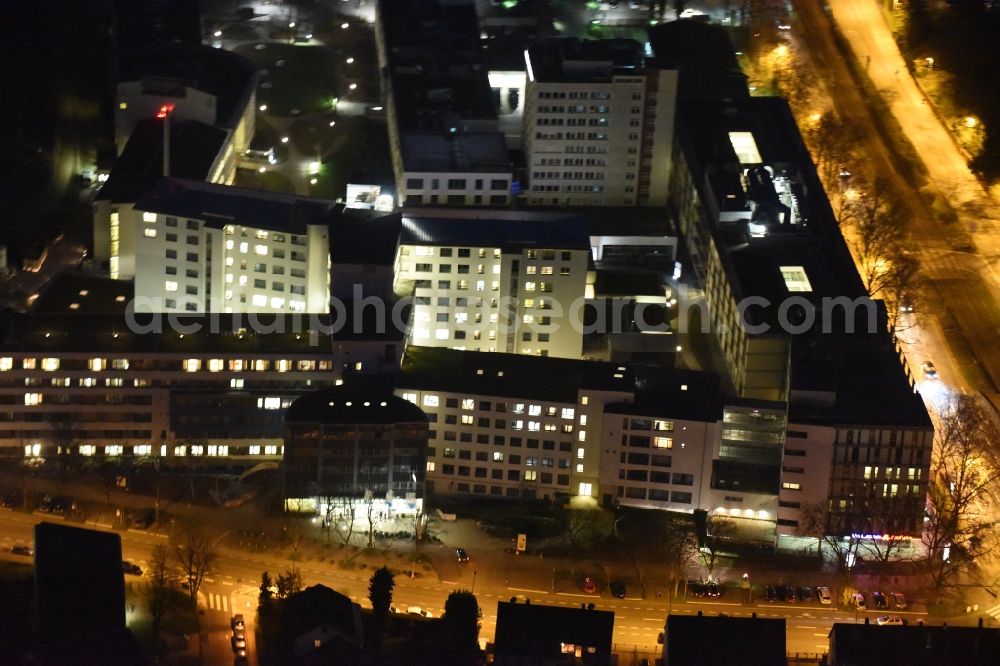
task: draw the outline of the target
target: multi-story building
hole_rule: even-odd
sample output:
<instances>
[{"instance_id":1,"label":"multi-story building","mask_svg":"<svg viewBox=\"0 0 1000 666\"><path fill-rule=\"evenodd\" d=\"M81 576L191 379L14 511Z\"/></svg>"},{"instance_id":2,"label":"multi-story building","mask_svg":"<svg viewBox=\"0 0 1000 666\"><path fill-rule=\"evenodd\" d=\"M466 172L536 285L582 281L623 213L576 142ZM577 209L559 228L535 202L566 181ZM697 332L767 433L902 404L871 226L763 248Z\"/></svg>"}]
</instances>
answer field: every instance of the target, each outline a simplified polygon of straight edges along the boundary
<instances>
[{"instance_id":1,"label":"multi-story building","mask_svg":"<svg viewBox=\"0 0 1000 666\"><path fill-rule=\"evenodd\" d=\"M626 367L604 363L503 354L473 354L444 349L409 347L404 358L403 371L396 383L396 394L421 407L431 421L427 461L427 493L464 494L514 498L600 497L604 405L631 399L636 379Z\"/></svg>"},{"instance_id":2,"label":"multi-story building","mask_svg":"<svg viewBox=\"0 0 1000 666\"><path fill-rule=\"evenodd\" d=\"M620 205L665 206L671 165L677 83L677 70L659 68L644 58L641 44L630 40L582 40L565 38L534 42L525 52L527 75L523 139L528 184L527 202L540 205Z\"/></svg>"},{"instance_id":3,"label":"multi-story building","mask_svg":"<svg viewBox=\"0 0 1000 666\"><path fill-rule=\"evenodd\" d=\"M589 264L589 239L581 219L547 214L515 214L460 212L437 210L403 216L395 273L395 290L398 295L414 295L413 322L410 337L414 344L473 351L486 351L579 358L582 351L583 330L581 314L583 310Z\"/></svg>"},{"instance_id":4,"label":"multi-story building","mask_svg":"<svg viewBox=\"0 0 1000 666\"><path fill-rule=\"evenodd\" d=\"M270 312L329 313L330 264L328 226L334 202L178 179L163 179L128 209L111 210L108 236L111 277L134 280L136 312Z\"/></svg>"},{"instance_id":5,"label":"multi-story building","mask_svg":"<svg viewBox=\"0 0 1000 666\"><path fill-rule=\"evenodd\" d=\"M390 389L379 390L371 386L356 386L352 382L345 385L313 392L298 398L285 413L286 435L281 469L283 496L287 499L317 499L317 504L332 503L335 498L369 498L394 511L419 511L422 500L428 438L427 418L420 408L392 394Z\"/></svg>"},{"instance_id":6,"label":"multi-story building","mask_svg":"<svg viewBox=\"0 0 1000 666\"><path fill-rule=\"evenodd\" d=\"M508 206L515 186L512 163L498 121L487 72L483 63L476 10L471 0L380 0L376 7L376 41L386 97L387 124L398 202L406 205Z\"/></svg>"},{"instance_id":7,"label":"multi-story building","mask_svg":"<svg viewBox=\"0 0 1000 666\"><path fill-rule=\"evenodd\" d=\"M225 130L229 135L229 161L235 164L235 155L244 153L254 135L256 107L255 101L258 73L252 63L235 53L206 46L175 46L133 53L120 61L119 82L117 87L116 144L120 153L137 125L143 120L169 114L172 120L193 120Z\"/></svg>"}]
</instances>

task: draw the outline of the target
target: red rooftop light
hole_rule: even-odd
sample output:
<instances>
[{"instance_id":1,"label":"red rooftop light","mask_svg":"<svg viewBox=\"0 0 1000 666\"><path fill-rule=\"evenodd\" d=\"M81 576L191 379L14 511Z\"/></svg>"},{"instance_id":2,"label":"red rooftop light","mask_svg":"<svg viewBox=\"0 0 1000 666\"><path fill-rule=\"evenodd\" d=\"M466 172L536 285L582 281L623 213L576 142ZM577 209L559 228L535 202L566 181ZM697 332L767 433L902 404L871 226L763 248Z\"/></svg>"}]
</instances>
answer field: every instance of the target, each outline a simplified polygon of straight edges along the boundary
<instances>
[{"instance_id":1,"label":"red rooftop light","mask_svg":"<svg viewBox=\"0 0 1000 666\"><path fill-rule=\"evenodd\" d=\"M166 104L162 105L156 115L157 119L163 119L167 117L172 111L175 105L172 104Z\"/></svg>"}]
</instances>

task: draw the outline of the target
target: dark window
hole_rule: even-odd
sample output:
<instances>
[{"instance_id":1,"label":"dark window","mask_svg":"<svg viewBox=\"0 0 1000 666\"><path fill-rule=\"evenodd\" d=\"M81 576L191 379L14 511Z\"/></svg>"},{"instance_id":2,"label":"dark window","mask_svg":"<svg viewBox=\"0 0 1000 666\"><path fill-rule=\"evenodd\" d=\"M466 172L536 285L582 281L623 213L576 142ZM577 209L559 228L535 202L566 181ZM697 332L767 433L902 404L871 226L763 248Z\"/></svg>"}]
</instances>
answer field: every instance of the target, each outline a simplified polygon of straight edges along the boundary
<instances>
[{"instance_id":1,"label":"dark window","mask_svg":"<svg viewBox=\"0 0 1000 666\"><path fill-rule=\"evenodd\" d=\"M671 494L672 502L679 503L690 504L692 499L692 494L688 492L683 492L673 491Z\"/></svg>"},{"instance_id":2,"label":"dark window","mask_svg":"<svg viewBox=\"0 0 1000 666\"><path fill-rule=\"evenodd\" d=\"M422 189L424 185L423 179L419 178L407 178L406 185L407 189Z\"/></svg>"},{"instance_id":3,"label":"dark window","mask_svg":"<svg viewBox=\"0 0 1000 666\"><path fill-rule=\"evenodd\" d=\"M694 476L690 474L674 473L672 483L676 485L692 486L694 481Z\"/></svg>"},{"instance_id":4,"label":"dark window","mask_svg":"<svg viewBox=\"0 0 1000 666\"><path fill-rule=\"evenodd\" d=\"M520 477L520 474L519 470L508 470L507 475L507 480L512 481L518 481Z\"/></svg>"},{"instance_id":5,"label":"dark window","mask_svg":"<svg viewBox=\"0 0 1000 666\"><path fill-rule=\"evenodd\" d=\"M785 455L789 456L802 457L806 456L806 450L790 449L786 448L784 452Z\"/></svg>"}]
</instances>

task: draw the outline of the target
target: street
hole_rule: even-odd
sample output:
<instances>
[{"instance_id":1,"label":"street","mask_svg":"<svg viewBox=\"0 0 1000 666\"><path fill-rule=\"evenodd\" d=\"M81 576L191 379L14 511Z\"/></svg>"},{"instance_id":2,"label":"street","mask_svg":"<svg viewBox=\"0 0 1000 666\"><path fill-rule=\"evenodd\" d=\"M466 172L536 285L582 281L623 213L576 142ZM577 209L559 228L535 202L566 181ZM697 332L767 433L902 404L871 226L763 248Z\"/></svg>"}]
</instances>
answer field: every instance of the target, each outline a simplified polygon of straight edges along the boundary
<instances>
[{"instance_id":1,"label":"street","mask_svg":"<svg viewBox=\"0 0 1000 666\"><path fill-rule=\"evenodd\" d=\"M495 631L496 603L517 596L539 603L572 607L588 603L616 613L614 633L615 649L620 652L650 652L658 650L656 641L668 611L675 614L722 613L738 617L786 618L787 625L787 652L821 652L828 649L826 638L832 623L863 621L865 615L812 604L759 603L755 606L743 605L733 591L718 599L676 599L670 602L664 596L641 599L632 591L623 599L614 599L605 589L601 595L567 589L554 593L539 582L548 580L549 563L532 556L513 556L502 550L469 550L473 561L450 568L447 575L412 578L397 574L392 603L398 607L420 606L440 618L447 595L455 589L473 589L483 610L482 637L492 640ZM271 553L250 554L220 547L214 566L199 592L203 628L208 634L204 663L224 663L232 657L229 618L238 611L246 618L250 664L256 663L253 636L253 621L261 572L267 570L273 575L291 567L294 562ZM321 583L347 595L364 607L370 607L366 594L371 570L352 571L339 568L332 560L323 562L303 552L297 565L306 586ZM9 553L13 545L32 544L32 527L46 517L4 510L0 515L0 553L13 561L25 561ZM142 531L120 531L124 557L146 569L150 548L166 541L165 536ZM451 546L426 546L435 562L455 560ZM891 611L913 622L926 619L924 611ZM889 611L870 611L866 614L871 618ZM197 645L188 651L197 654Z\"/></svg>"}]
</instances>

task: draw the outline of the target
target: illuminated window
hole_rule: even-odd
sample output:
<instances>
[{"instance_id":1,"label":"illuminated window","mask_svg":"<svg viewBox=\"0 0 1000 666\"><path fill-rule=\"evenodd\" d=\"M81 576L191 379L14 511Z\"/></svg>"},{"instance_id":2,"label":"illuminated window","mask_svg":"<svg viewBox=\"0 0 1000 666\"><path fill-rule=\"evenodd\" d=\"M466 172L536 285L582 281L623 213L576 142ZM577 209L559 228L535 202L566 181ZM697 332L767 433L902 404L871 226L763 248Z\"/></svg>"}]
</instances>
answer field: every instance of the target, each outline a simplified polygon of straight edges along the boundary
<instances>
[{"instance_id":1,"label":"illuminated window","mask_svg":"<svg viewBox=\"0 0 1000 666\"><path fill-rule=\"evenodd\" d=\"M286 372L290 370L292 366L292 361L285 359L280 359L276 361L276 368L278 372Z\"/></svg>"},{"instance_id":2,"label":"illuminated window","mask_svg":"<svg viewBox=\"0 0 1000 666\"><path fill-rule=\"evenodd\" d=\"M157 235L157 230L154 228L144 228L144 236L148 238L155 238Z\"/></svg>"},{"instance_id":3,"label":"illuminated window","mask_svg":"<svg viewBox=\"0 0 1000 666\"><path fill-rule=\"evenodd\" d=\"M278 451L278 445L265 445L264 450L264 454L272 456L277 455Z\"/></svg>"},{"instance_id":4,"label":"illuminated window","mask_svg":"<svg viewBox=\"0 0 1000 666\"><path fill-rule=\"evenodd\" d=\"M22 362L23 369L30 370L34 370L36 367L36 359L32 358L25 358Z\"/></svg>"},{"instance_id":5,"label":"illuminated window","mask_svg":"<svg viewBox=\"0 0 1000 666\"><path fill-rule=\"evenodd\" d=\"M175 281L165 281L165 290L168 292L178 292L178 283Z\"/></svg>"},{"instance_id":6,"label":"illuminated window","mask_svg":"<svg viewBox=\"0 0 1000 666\"><path fill-rule=\"evenodd\" d=\"M440 340L446 340L450 338L450 333L448 329L439 328L435 330L435 339Z\"/></svg>"},{"instance_id":7,"label":"illuminated window","mask_svg":"<svg viewBox=\"0 0 1000 666\"><path fill-rule=\"evenodd\" d=\"M744 131L732 131L728 133L731 145L741 165L760 164L762 159L760 154L752 132Z\"/></svg>"},{"instance_id":8,"label":"illuminated window","mask_svg":"<svg viewBox=\"0 0 1000 666\"><path fill-rule=\"evenodd\" d=\"M254 306L259 307L265 307L267 304L267 296L262 294L254 294L252 298L252 302Z\"/></svg>"},{"instance_id":9,"label":"illuminated window","mask_svg":"<svg viewBox=\"0 0 1000 666\"><path fill-rule=\"evenodd\" d=\"M279 297L272 297L270 300L270 304L271 308L276 309L281 309L284 305L286 299Z\"/></svg>"},{"instance_id":10,"label":"illuminated window","mask_svg":"<svg viewBox=\"0 0 1000 666\"><path fill-rule=\"evenodd\" d=\"M24 397L24 402L25 406L37 406L43 402L43 395L40 393L26 393Z\"/></svg>"},{"instance_id":11,"label":"illuminated window","mask_svg":"<svg viewBox=\"0 0 1000 666\"><path fill-rule=\"evenodd\" d=\"M259 360L254 361L254 371L267 371L269 368L269 361L261 359L257 359Z\"/></svg>"},{"instance_id":12,"label":"illuminated window","mask_svg":"<svg viewBox=\"0 0 1000 666\"><path fill-rule=\"evenodd\" d=\"M561 408L561 418L564 419L571 420L575 417L575 412L574 408Z\"/></svg>"},{"instance_id":13,"label":"illuminated window","mask_svg":"<svg viewBox=\"0 0 1000 666\"><path fill-rule=\"evenodd\" d=\"M267 396L269 397L258 398L258 407L267 410L277 410L281 408L281 398L276 396Z\"/></svg>"},{"instance_id":14,"label":"illuminated window","mask_svg":"<svg viewBox=\"0 0 1000 666\"><path fill-rule=\"evenodd\" d=\"M145 445L133 445L133 454L137 456L147 456L152 454L152 446L147 444Z\"/></svg>"},{"instance_id":15,"label":"illuminated window","mask_svg":"<svg viewBox=\"0 0 1000 666\"><path fill-rule=\"evenodd\" d=\"M812 292L811 284L803 266L780 266L780 271L789 292Z\"/></svg>"},{"instance_id":16,"label":"illuminated window","mask_svg":"<svg viewBox=\"0 0 1000 666\"><path fill-rule=\"evenodd\" d=\"M195 359L185 359L183 362L183 367L184 371L189 372L195 372L200 371L202 363L200 359Z\"/></svg>"},{"instance_id":17,"label":"illuminated window","mask_svg":"<svg viewBox=\"0 0 1000 666\"><path fill-rule=\"evenodd\" d=\"M470 398L462 399L461 408L464 410L473 410L475 407L475 400Z\"/></svg>"},{"instance_id":18,"label":"illuminated window","mask_svg":"<svg viewBox=\"0 0 1000 666\"><path fill-rule=\"evenodd\" d=\"M47 371L54 371L59 369L60 365L60 360L57 358L43 358L41 364L42 370Z\"/></svg>"},{"instance_id":19,"label":"illuminated window","mask_svg":"<svg viewBox=\"0 0 1000 666\"><path fill-rule=\"evenodd\" d=\"M101 371L105 369L107 365L107 360L103 358L91 358L88 362L88 368L92 371Z\"/></svg>"},{"instance_id":20,"label":"illuminated window","mask_svg":"<svg viewBox=\"0 0 1000 666\"><path fill-rule=\"evenodd\" d=\"M403 393L402 398L414 404L417 404L417 395L414 393Z\"/></svg>"},{"instance_id":21,"label":"illuminated window","mask_svg":"<svg viewBox=\"0 0 1000 666\"><path fill-rule=\"evenodd\" d=\"M248 276L244 275L240 275L238 281L239 286L243 287L247 286L248 282Z\"/></svg>"},{"instance_id":22,"label":"illuminated window","mask_svg":"<svg viewBox=\"0 0 1000 666\"><path fill-rule=\"evenodd\" d=\"M222 359L210 359L208 362L208 368L210 372L218 372L224 370L224 363Z\"/></svg>"},{"instance_id":23,"label":"illuminated window","mask_svg":"<svg viewBox=\"0 0 1000 666\"><path fill-rule=\"evenodd\" d=\"M654 431L667 432L671 432L674 430L674 426L673 422L661 420L654 420Z\"/></svg>"},{"instance_id":24,"label":"illuminated window","mask_svg":"<svg viewBox=\"0 0 1000 666\"><path fill-rule=\"evenodd\" d=\"M176 445L173 450L173 455L183 457L187 455L187 445Z\"/></svg>"},{"instance_id":25,"label":"illuminated window","mask_svg":"<svg viewBox=\"0 0 1000 666\"><path fill-rule=\"evenodd\" d=\"M142 215L143 222L148 223L155 223L157 218L155 213L151 212L143 212L143 217Z\"/></svg>"},{"instance_id":26,"label":"illuminated window","mask_svg":"<svg viewBox=\"0 0 1000 666\"><path fill-rule=\"evenodd\" d=\"M433 461L427 461L426 466L426 471L429 472L434 472L436 468L436 463Z\"/></svg>"},{"instance_id":27,"label":"illuminated window","mask_svg":"<svg viewBox=\"0 0 1000 666\"><path fill-rule=\"evenodd\" d=\"M654 447L671 449L673 446L672 442L672 438L658 436L653 438L653 443Z\"/></svg>"},{"instance_id":28,"label":"illuminated window","mask_svg":"<svg viewBox=\"0 0 1000 666\"><path fill-rule=\"evenodd\" d=\"M580 401L581 405L588 405L589 400L588 396L581 396Z\"/></svg>"},{"instance_id":29,"label":"illuminated window","mask_svg":"<svg viewBox=\"0 0 1000 666\"><path fill-rule=\"evenodd\" d=\"M526 470L524 473L524 480L533 482L537 480L537 470Z\"/></svg>"},{"instance_id":30,"label":"illuminated window","mask_svg":"<svg viewBox=\"0 0 1000 666\"><path fill-rule=\"evenodd\" d=\"M0 371L8 371L12 369L13 365L13 359L10 357L2 357L0 360Z\"/></svg>"},{"instance_id":31,"label":"illuminated window","mask_svg":"<svg viewBox=\"0 0 1000 666\"><path fill-rule=\"evenodd\" d=\"M586 441L586 431L581 429L578 433L578 439L581 443L582 442Z\"/></svg>"},{"instance_id":32,"label":"illuminated window","mask_svg":"<svg viewBox=\"0 0 1000 666\"><path fill-rule=\"evenodd\" d=\"M234 241L231 239L227 239L226 242L226 249L229 250L233 250L234 248Z\"/></svg>"},{"instance_id":33,"label":"illuminated window","mask_svg":"<svg viewBox=\"0 0 1000 666\"><path fill-rule=\"evenodd\" d=\"M112 457L116 457L122 455L124 447L120 445L109 445L105 447L105 455Z\"/></svg>"},{"instance_id":34,"label":"illuminated window","mask_svg":"<svg viewBox=\"0 0 1000 666\"><path fill-rule=\"evenodd\" d=\"M431 394L427 394L423 396L423 405L429 407L439 407L439 396Z\"/></svg>"},{"instance_id":35,"label":"illuminated window","mask_svg":"<svg viewBox=\"0 0 1000 666\"><path fill-rule=\"evenodd\" d=\"M541 413L541 405L534 404L530 405L529 404L528 413L531 416L539 416Z\"/></svg>"},{"instance_id":36,"label":"illuminated window","mask_svg":"<svg viewBox=\"0 0 1000 666\"><path fill-rule=\"evenodd\" d=\"M95 454L96 448L94 445L81 445L78 449L79 454L85 456L92 456Z\"/></svg>"},{"instance_id":37,"label":"illuminated window","mask_svg":"<svg viewBox=\"0 0 1000 666\"><path fill-rule=\"evenodd\" d=\"M239 246L239 250L242 254L246 254L248 252L249 248L249 244L246 242L241 242Z\"/></svg>"},{"instance_id":38,"label":"illuminated window","mask_svg":"<svg viewBox=\"0 0 1000 666\"><path fill-rule=\"evenodd\" d=\"M781 484L783 489L794 490L801 490L801 484L797 483L785 482Z\"/></svg>"},{"instance_id":39,"label":"illuminated window","mask_svg":"<svg viewBox=\"0 0 1000 666\"><path fill-rule=\"evenodd\" d=\"M266 256L268 252L268 249L266 245L257 244L254 249L256 255Z\"/></svg>"},{"instance_id":40,"label":"illuminated window","mask_svg":"<svg viewBox=\"0 0 1000 666\"><path fill-rule=\"evenodd\" d=\"M579 489L578 494L582 496L590 496L592 493L592 484L590 483L581 482L579 485Z\"/></svg>"},{"instance_id":41,"label":"illuminated window","mask_svg":"<svg viewBox=\"0 0 1000 666\"><path fill-rule=\"evenodd\" d=\"M244 378L232 378L230 381L230 388L240 389L244 388Z\"/></svg>"}]
</instances>

